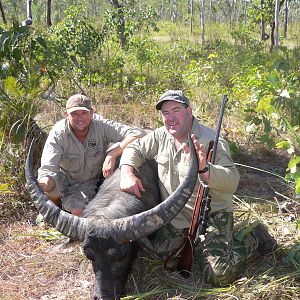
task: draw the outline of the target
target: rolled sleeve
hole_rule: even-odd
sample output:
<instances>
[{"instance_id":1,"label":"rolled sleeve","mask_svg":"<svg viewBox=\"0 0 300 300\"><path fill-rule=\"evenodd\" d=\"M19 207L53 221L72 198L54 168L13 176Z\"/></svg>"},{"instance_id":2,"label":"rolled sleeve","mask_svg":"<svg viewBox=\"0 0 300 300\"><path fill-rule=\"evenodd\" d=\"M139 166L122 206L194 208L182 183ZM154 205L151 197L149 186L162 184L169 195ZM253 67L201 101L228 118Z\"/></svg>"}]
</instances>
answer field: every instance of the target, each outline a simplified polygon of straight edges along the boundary
<instances>
[{"instance_id":1,"label":"rolled sleeve","mask_svg":"<svg viewBox=\"0 0 300 300\"><path fill-rule=\"evenodd\" d=\"M158 148L158 143L156 137L155 132L153 132L139 139L134 141L127 146L124 150L120 161L120 166L123 165L129 165L135 168L138 173L138 169L145 160L150 160L154 159L157 154Z\"/></svg>"},{"instance_id":2,"label":"rolled sleeve","mask_svg":"<svg viewBox=\"0 0 300 300\"><path fill-rule=\"evenodd\" d=\"M226 141L220 138L218 144L216 156L215 163L210 165L209 187L221 193L229 194L233 194L236 190L239 182L240 177L238 172L230 155L230 150L228 145Z\"/></svg>"},{"instance_id":3,"label":"rolled sleeve","mask_svg":"<svg viewBox=\"0 0 300 300\"><path fill-rule=\"evenodd\" d=\"M224 167L219 165L212 165L211 164L210 169L209 188L213 189L221 193L231 194L235 193L236 190L239 182L240 176L235 166L228 167Z\"/></svg>"}]
</instances>

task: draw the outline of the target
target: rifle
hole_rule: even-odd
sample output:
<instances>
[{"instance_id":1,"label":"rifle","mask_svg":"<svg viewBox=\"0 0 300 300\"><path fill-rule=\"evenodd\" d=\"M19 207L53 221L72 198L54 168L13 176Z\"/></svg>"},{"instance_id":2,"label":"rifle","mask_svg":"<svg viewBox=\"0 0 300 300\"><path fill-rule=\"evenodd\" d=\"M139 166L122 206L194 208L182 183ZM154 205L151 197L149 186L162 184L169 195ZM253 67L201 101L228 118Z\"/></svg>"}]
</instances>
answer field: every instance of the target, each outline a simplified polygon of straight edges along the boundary
<instances>
[{"instance_id":1,"label":"rifle","mask_svg":"<svg viewBox=\"0 0 300 300\"><path fill-rule=\"evenodd\" d=\"M208 215L211 209L210 204L211 200L211 196L209 194L209 189L208 185L200 184L195 201L193 212L192 219L188 232L180 246L168 256L164 264L166 269L171 269L167 266L169 259L179 257L177 265L177 271L185 278L189 277L192 264L193 258L194 247L196 242L196 238L200 236L205 234L207 226L208 219ZM221 128L225 105L228 100L227 96L225 94L222 101L217 130L215 139L210 141L206 155L207 162L214 164L215 160L218 142Z\"/></svg>"}]
</instances>

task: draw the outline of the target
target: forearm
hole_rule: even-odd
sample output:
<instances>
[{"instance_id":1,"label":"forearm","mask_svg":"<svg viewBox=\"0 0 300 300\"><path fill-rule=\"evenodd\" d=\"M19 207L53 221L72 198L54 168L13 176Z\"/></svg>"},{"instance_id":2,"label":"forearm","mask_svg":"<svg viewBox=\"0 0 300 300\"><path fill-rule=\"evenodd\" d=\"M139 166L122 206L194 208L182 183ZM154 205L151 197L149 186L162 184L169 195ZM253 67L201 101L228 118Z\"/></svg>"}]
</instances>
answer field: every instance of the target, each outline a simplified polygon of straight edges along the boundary
<instances>
[{"instance_id":1,"label":"forearm","mask_svg":"<svg viewBox=\"0 0 300 300\"><path fill-rule=\"evenodd\" d=\"M121 157L120 164L120 166L125 165L129 165L133 167L136 171L137 173L139 168L145 160L150 160L154 159L157 154L159 142L155 139L154 132L151 133L141 138L134 141L127 146L124 151Z\"/></svg>"},{"instance_id":2,"label":"forearm","mask_svg":"<svg viewBox=\"0 0 300 300\"><path fill-rule=\"evenodd\" d=\"M41 160L41 165L39 169L38 170L38 180L39 180L44 177L53 177L59 172L60 168L60 163L62 156L63 151L61 145L60 141L57 136L59 135L55 132L50 132L50 133L47 139L42 153Z\"/></svg>"},{"instance_id":3,"label":"forearm","mask_svg":"<svg viewBox=\"0 0 300 300\"><path fill-rule=\"evenodd\" d=\"M117 144L117 146L110 150L107 154L115 159L116 159L121 156L124 150L127 146L129 144L133 141L139 137L133 136L126 136L123 141Z\"/></svg>"},{"instance_id":4,"label":"forearm","mask_svg":"<svg viewBox=\"0 0 300 300\"><path fill-rule=\"evenodd\" d=\"M121 176L135 175L136 173L136 171L134 167L129 165L122 165L120 168L121 172Z\"/></svg>"}]
</instances>

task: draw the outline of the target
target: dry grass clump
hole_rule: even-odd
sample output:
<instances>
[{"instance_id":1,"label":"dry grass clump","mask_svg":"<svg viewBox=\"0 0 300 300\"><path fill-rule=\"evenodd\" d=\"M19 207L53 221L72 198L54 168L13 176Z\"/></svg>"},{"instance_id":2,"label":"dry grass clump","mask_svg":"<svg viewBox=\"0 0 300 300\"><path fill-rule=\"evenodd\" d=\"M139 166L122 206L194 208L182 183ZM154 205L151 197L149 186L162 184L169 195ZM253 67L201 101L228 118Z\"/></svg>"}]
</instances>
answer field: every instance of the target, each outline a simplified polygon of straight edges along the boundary
<instances>
[{"instance_id":1,"label":"dry grass clump","mask_svg":"<svg viewBox=\"0 0 300 300\"><path fill-rule=\"evenodd\" d=\"M0 227L1 237L0 249L1 253L0 284L0 299L67 299L68 297L80 299L87 299L91 295L93 275L91 266L89 262L79 250L79 244L71 251L64 251L58 247L63 241L64 238L56 231L52 229L41 228L25 222L18 222L13 224Z\"/></svg>"}]
</instances>

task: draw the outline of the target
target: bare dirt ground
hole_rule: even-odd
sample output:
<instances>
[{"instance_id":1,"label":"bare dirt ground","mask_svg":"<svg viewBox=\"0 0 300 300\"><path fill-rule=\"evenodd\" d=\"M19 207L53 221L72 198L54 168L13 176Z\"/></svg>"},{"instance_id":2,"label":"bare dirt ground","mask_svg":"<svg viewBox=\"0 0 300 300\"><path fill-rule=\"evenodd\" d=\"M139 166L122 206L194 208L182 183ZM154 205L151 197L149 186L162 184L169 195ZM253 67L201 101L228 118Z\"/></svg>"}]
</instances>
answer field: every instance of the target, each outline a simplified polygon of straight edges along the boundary
<instances>
[{"instance_id":1,"label":"bare dirt ground","mask_svg":"<svg viewBox=\"0 0 300 300\"><path fill-rule=\"evenodd\" d=\"M0 261L0 300L7 300L38 299L45 300L54 299L58 300L71 299L92 299L93 281L93 271L90 263L83 255L79 244L71 248L63 249L59 247L66 239L48 226L36 226L35 219L38 214L32 205L27 204L22 208L9 207L0 199ZM237 210L247 210L254 214L266 224L279 243L279 250L276 255L268 259L258 258L250 262L248 266L233 287L226 287L220 291L212 290L212 295L202 296L207 299L300 299L300 292L299 275L282 279L275 289L271 286L285 274L293 272L291 267L281 262L283 254L293 243L298 233L295 224L295 220L299 215L299 206L287 199L292 195L291 186L287 185L283 180L275 176L242 166L238 166L241 176L240 184L236 194ZM152 290L156 287L162 290L149 296L129 297L123 299L199 299L204 288L210 288L200 284L196 275L194 283L188 282L166 273L160 263L143 258L139 258L135 263L128 282L127 290L129 295L141 293ZM237 163L271 171L283 176L288 162L284 154L257 150L256 152L239 154L235 159ZM242 207L238 199L247 199ZM192 290L194 296L188 296ZM293 293L287 292L293 288Z\"/></svg>"}]
</instances>

